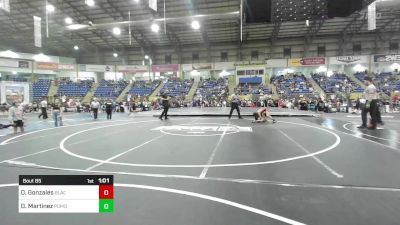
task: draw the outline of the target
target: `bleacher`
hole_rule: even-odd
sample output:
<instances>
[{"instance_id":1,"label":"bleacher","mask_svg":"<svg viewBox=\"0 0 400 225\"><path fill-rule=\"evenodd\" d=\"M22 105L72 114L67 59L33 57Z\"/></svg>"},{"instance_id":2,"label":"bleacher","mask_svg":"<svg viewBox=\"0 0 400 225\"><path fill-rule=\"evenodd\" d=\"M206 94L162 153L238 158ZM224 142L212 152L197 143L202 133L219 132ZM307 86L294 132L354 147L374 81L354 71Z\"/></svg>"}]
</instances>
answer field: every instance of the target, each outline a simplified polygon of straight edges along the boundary
<instances>
[{"instance_id":1,"label":"bleacher","mask_svg":"<svg viewBox=\"0 0 400 225\"><path fill-rule=\"evenodd\" d=\"M353 81L352 81L344 74L333 74L333 75L329 77L324 74L313 74L312 77L318 84L323 90L325 93L330 94L338 92L345 93L359 93L364 91L364 89L358 85Z\"/></svg>"},{"instance_id":2,"label":"bleacher","mask_svg":"<svg viewBox=\"0 0 400 225\"><path fill-rule=\"evenodd\" d=\"M198 88L196 92L196 96L200 96L204 98L206 98L214 96L218 96L227 95L229 91L228 88L228 79L226 78L220 78L217 80L205 79L200 82Z\"/></svg>"},{"instance_id":3,"label":"bleacher","mask_svg":"<svg viewBox=\"0 0 400 225\"><path fill-rule=\"evenodd\" d=\"M116 81L112 81L102 80L96 90L94 94L95 97L106 98L114 99L117 97L118 97L128 84L127 82L122 80Z\"/></svg>"},{"instance_id":4,"label":"bleacher","mask_svg":"<svg viewBox=\"0 0 400 225\"><path fill-rule=\"evenodd\" d=\"M61 81L58 85L58 89L57 94L58 96L62 96L64 95L68 97L84 97L88 92L92 86L94 82L90 80L86 80L77 82L73 82L69 80L66 81Z\"/></svg>"},{"instance_id":5,"label":"bleacher","mask_svg":"<svg viewBox=\"0 0 400 225\"><path fill-rule=\"evenodd\" d=\"M383 72L378 74L374 74L373 78L373 82L379 92L382 92L390 96L392 92L396 91L400 91L400 84L399 75L396 75L389 72ZM361 81L364 82L364 80L367 75L364 73L357 73L356 72L355 77Z\"/></svg>"},{"instance_id":6,"label":"bleacher","mask_svg":"<svg viewBox=\"0 0 400 225\"><path fill-rule=\"evenodd\" d=\"M284 76L282 75L280 76L273 76L271 79L271 84L273 84L276 86L278 94L290 95L295 94L312 94L314 91L311 84L310 84L304 76L305 75L288 75Z\"/></svg>"},{"instance_id":7,"label":"bleacher","mask_svg":"<svg viewBox=\"0 0 400 225\"><path fill-rule=\"evenodd\" d=\"M150 96L160 83L160 81L154 81L151 83L144 81L137 81L132 87L129 91L129 94L135 96Z\"/></svg>"},{"instance_id":8,"label":"bleacher","mask_svg":"<svg viewBox=\"0 0 400 225\"><path fill-rule=\"evenodd\" d=\"M51 80L43 79L39 79L38 81L32 84L33 101L39 101L43 98L41 97L47 96L51 85Z\"/></svg>"},{"instance_id":9,"label":"bleacher","mask_svg":"<svg viewBox=\"0 0 400 225\"><path fill-rule=\"evenodd\" d=\"M254 76L256 77L251 77L239 78L239 83L237 87L236 88L236 92L240 95L244 95L257 94L255 95L264 94L270 94L271 91L268 86L262 84L262 77L260 77Z\"/></svg>"},{"instance_id":10,"label":"bleacher","mask_svg":"<svg viewBox=\"0 0 400 225\"><path fill-rule=\"evenodd\" d=\"M186 80L182 81L178 80L170 80L172 81L167 81L161 89L159 94L161 94L167 92L168 94L168 95L177 97L180 96L186 96L188 93L193 83L191 80Z\"/></svg>"}]
</instances>

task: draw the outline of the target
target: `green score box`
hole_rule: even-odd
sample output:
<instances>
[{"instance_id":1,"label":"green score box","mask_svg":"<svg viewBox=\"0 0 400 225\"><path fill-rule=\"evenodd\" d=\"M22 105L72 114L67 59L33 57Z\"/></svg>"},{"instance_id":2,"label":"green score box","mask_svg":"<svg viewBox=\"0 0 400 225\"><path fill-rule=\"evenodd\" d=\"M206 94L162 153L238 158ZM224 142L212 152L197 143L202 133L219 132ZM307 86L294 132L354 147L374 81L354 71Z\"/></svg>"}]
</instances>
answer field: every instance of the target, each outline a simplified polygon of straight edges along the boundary
<instances>
[{"instance_id":1,"label":"green score box","mask_svg":"<svg viewBox=\"0 0 400 225\"><path fill-rule=\"evenodd\" d=\"M113 213L114 211L114 200L110 199L100 199L99 202L99 213Z\"/></svg>"}]
</instances>

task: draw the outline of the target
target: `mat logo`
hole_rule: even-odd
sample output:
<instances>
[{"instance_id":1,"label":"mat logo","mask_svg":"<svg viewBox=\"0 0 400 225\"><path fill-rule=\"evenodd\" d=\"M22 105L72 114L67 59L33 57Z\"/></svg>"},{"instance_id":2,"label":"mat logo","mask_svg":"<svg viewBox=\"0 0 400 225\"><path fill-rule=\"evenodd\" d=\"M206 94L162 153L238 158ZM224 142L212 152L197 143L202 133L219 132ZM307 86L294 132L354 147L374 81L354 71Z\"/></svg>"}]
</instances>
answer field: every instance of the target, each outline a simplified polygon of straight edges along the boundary
<instances>
[{"instance_id":1,"label":"mat logo","mask_svg":"<svg viewBox=\"0 0 400 225\"><path fill-rule=\"evenodd\" d=\"M195 125L192 124L188 125L178 125L166 126L162 126L152 129L153 130L157 130L167 134L173 135L192 136L214 136L227 134L231 134L241 132L252 132L252 128L250 127L243 127L232 125L207 124L197 124Z\"/></svg>"}]
</instances>

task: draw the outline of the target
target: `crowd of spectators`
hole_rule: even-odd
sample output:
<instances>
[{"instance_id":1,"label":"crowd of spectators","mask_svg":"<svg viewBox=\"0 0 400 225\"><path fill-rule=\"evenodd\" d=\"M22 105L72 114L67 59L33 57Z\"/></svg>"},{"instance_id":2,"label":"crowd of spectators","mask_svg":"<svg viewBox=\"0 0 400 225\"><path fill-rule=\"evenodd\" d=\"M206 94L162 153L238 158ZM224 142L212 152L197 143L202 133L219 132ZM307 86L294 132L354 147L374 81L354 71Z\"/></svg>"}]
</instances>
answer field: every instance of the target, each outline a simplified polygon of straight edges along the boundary
<instances>
[{"instance_id":1,"label":"crowd of spectators","mask_svg":"<svg viewBox=\"0 0 400 225\"><path fill-rule=\"evenodd\" d=\"M274 76L271 79L271 83L276 86L278 94L289 94L287 95L296 94L307 94L314 93L314 88L313 90L312 85L306 78L303 74L298 75L296 74L286 74L288 75Z\"/></svg>"},{"instance_id":2,"label":"crowd of spectators","mask_svg":"<svg viewBox=\"0 0 400 225\"><path fill-rule=\"evenodd\" d=\"M391 96L391 93L396 91L400 91L400 74L397 72L393 73L389 72L384 72L380 73L377 73L372 75L374 84L378 90L379 92L383 92L389 96ZM368 76L366 73L357 73L356 72L355 77L361 81L364 81L365 77Z\"/></svg>"},{"instance_id":3,"label":"crowd of spectators","mask_svg":"<svg viewBox=\"0 0 400 225\"><path fill-rule=\"evenodd\" d=\"M112 80L102 80L96 90L94 94L95 97L99 97L104 98L114 99L119 96L126 87L128 84L128 82L123 80L114 81Z\"/></svg>"},{"instance_id":4,"label":"crowd of spectators","mask_svg":"<svg viewBox=\"0 0 400 225\"><path fill-rule=\"evenodd\" d=\"M271 91L268 86L261 84L250 84L244 83L246 84L239 84L236 89L235 92L239 94L240 95L248 95L253 94L258 95L271 94Z\"/></svg>"},{"instance_id":5,"label":"crowd of spectators","mask_svg":"<svg viewBox=\"0 0 400 225\"><path fill-rule=\"evenodd\" d=\"M159 94L167 93L169 96L173 96L177 97L182 96L186 96L190 90L192 85L193 85L193 80L184 80L174 79L165 82L163 87L161 89Z\"/></svg>"},{"instance_id":6,"label":"crowd of spectators","mask_svg":"<svg viewBox=\"0 0 400 225\"><path fill-rule=\"evenodd\" d=\"M228 78L220 78L218 79L202 79L199 84L199 86L197 90L193 100L191 104L195 107L197 106L204 107L220 107L227 104L226 103L229 91L228 84Z\"/></svg>"},{"instance_id":7,"label":"crowd of spectators","mask_svg":"<svg viewBox=\"0 0 400 225\"><path fill-rule=\"evenodd\" d=\"M325 74L313 74L312 77L319 85L325 93L330 94L336 93L337 92L349 94L350 93L361 93L365 90L362 88L357 84L353 81L352 81L344 74L335 73L334 75L328 76Z\"/></svg>"}]
</instances>

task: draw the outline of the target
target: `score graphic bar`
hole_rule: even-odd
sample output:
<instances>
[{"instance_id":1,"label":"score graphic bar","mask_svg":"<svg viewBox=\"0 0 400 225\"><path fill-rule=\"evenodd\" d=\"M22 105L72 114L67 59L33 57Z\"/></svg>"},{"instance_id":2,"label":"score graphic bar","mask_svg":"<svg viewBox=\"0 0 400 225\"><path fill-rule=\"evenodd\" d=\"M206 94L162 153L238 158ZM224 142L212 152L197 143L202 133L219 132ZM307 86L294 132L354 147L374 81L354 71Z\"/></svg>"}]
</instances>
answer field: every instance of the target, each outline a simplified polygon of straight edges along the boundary
<instances>
[{"instance_id":1,"label":"score graphic bar","mask_svg":"<svg viewBox=\"0 0 400 225\"><path fill-rule=\"evenodd\" d=\"M114 210L114 196L113 175L19 175L19 212L22 213L112 213Z\"/></svg>"}]
</instances>

